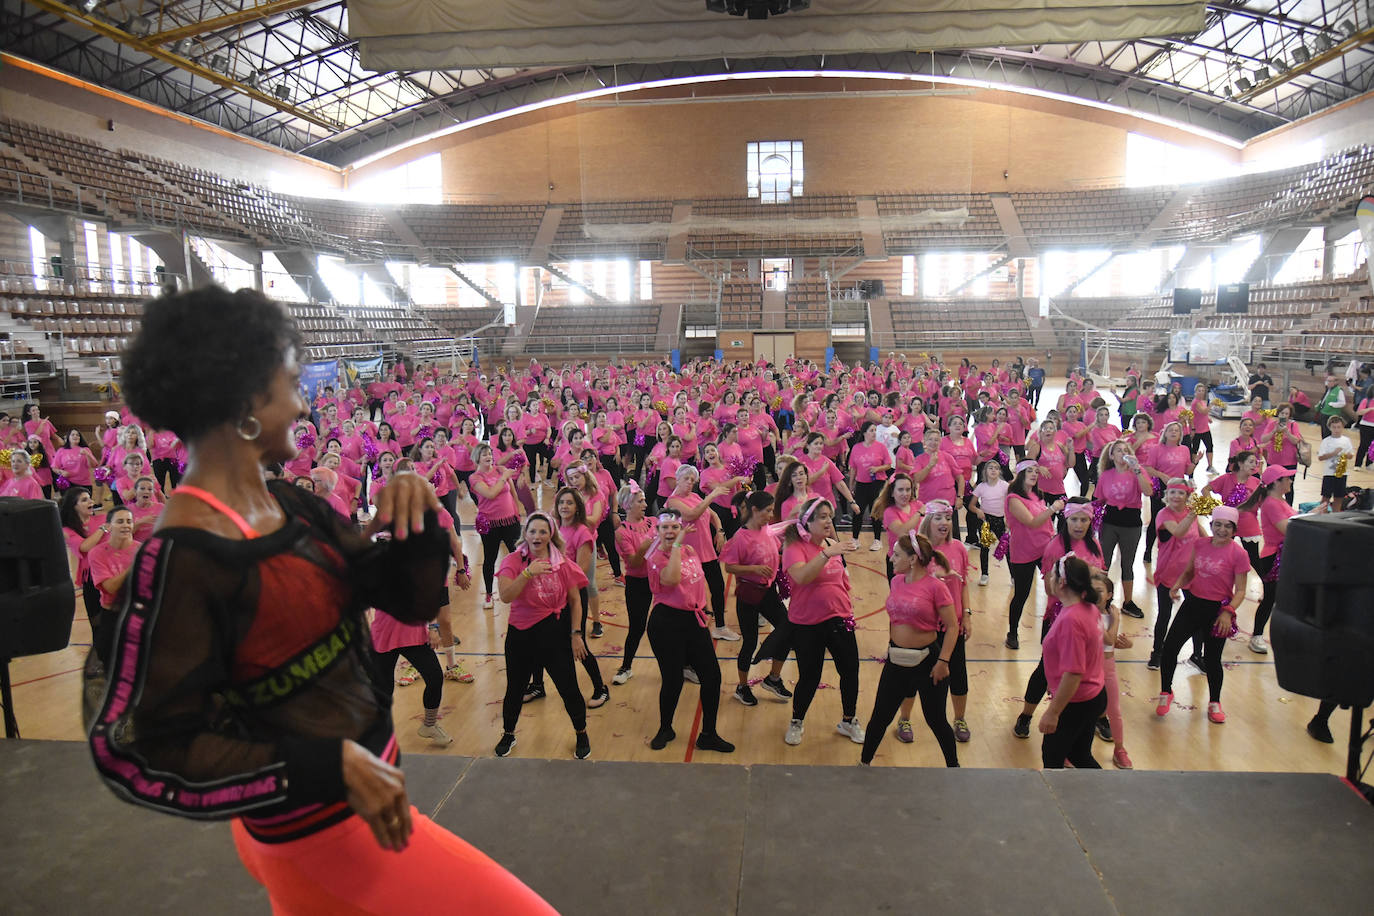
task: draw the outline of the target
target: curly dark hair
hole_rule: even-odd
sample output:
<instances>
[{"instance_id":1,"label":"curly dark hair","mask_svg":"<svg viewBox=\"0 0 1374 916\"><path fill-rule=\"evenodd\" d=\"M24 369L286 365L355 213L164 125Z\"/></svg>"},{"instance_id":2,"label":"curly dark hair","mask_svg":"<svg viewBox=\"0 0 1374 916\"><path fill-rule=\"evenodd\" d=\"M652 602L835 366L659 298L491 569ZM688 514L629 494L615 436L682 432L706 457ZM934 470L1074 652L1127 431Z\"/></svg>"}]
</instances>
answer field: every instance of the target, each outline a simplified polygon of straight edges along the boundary
<instances>
[{"instance_id":1,"label":"curly dark hair","mask_svg":"<svg viewBox=\"0 0 1374 916\"><path fill-rule=\"evenodd\" d=\"M249 412L253 397L267 390L289 347L299 349L302 341L296 323L282 306L250 288L231 292L219 286L209 286L183 293L160 297L145 304L141 328L123 356L123 389L130 409L153 428L168 429L189 443L220 424L236 422Z\"/></svg>"}]
</instances>

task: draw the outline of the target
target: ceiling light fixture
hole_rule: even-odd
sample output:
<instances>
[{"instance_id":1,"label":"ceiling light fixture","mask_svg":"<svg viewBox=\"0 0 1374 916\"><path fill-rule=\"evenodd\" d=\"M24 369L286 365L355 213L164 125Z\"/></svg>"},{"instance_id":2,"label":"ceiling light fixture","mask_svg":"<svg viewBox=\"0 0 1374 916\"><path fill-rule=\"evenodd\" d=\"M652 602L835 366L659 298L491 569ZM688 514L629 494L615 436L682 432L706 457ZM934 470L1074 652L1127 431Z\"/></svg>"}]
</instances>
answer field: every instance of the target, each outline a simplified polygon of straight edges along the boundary
<instances>
[{"instance_id":1,"label":"ceiling light fixture","mask_svg":"<svg viewBox=\"0 0 1374 916\"><path fill-rule=\"evenodd\" d=\"M1299 44L1292 50L1292 55L1295 61L1300 64L1308 62L1311 56L1309 51L1303 44Z\"/></svg>"},{"instance_id":2,"label":"ceiling light fixture","mask_svg":"<svg viewBox=\"0 0 1374 916\"><path fill-rule=\"evenodd\" d=\"M1247 92L1252 88L1252 84L1246 77L1242 76L1236 79L1236 87L1242 92Z\"/></svg>"}]
</instances>

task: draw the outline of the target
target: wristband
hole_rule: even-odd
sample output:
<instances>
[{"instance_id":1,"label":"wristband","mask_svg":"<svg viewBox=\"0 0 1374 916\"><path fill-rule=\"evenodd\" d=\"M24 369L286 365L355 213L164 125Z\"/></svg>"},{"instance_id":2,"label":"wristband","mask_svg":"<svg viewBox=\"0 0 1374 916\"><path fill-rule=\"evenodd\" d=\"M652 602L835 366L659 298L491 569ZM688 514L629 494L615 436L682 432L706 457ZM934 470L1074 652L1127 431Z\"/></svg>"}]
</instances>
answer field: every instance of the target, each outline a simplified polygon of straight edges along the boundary
<instances>
[{"instance_id":1,"label":"wristband","mask_svg":"<svg viewBox=\"0 0 1374 916\"><path fill-rule=\"evenodd\" d=\"M440 629L439 624L431 622L427 626L428 629L432 631L438 632Z\"/></svg>"},{"instance_id":2,"label":"wristband","mask_svg":"<svg viewBox=\"0 0 1374 916\"><path fill-rule=\"evenodd\" d=\"M951 660L941 657L936 660L949 666Z\"/></svg>"}]
</instances>

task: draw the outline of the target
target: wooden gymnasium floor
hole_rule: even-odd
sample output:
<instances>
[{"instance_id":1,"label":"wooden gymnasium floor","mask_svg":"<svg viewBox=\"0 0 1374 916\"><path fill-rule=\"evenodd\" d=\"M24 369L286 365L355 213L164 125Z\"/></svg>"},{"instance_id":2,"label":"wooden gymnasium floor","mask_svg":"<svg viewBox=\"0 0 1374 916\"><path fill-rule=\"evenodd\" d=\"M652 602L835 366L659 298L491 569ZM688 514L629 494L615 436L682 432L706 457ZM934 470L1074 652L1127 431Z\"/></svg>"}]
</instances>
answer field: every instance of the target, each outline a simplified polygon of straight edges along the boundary
<instances>
[{"instance_id":1,"label":"wooden gymnasium floor","mask_svg":"<svg viewBox=\"0 0 1374 916\"><path fill-rule=\"evenodd\" d=\"M1338 743L1321 745L1304 732L1317 703L1279 688L1271 656L1254 655L1247 647L1259 585L1252 573L1251 596L1239 610L1241 632L1226 646L1224 703L1229 719L1222 727L1205 720L1206 678L1185 662L1178 669L1174 709L1161 721L1153 712L1159 673L1146 670L1155 606L1154 589L1137 555L1135 597L1147 618L1123 622L1136 647L1117 651L1126 743L1137 769L1343 773L1348 713L1338 712L1331 724ZM724 681L718 731L738 747L732 756L693 750L699 718L698 687L685 685L674 726L679 739L658 753L647 745L657 726L658 671L645 638L630 682L611 689L611 702L588 713L593 760L808 765L852 765L860 749L833 729L841 714L836 675L828 659L801 746L789 747L782 741L791 707L758 690L759 706L748 709L731 698L735 680L734 643L717 643ZM1039 768L1039 733L1023 741L1011 734L1026 681L1039 657L1037 633L1044 600L1040 587L1022 620L1020 652L1003 647L1009 587L1006 563L993 561L989 587L970 587L975 624L969 652L971 742L959 746L961 764L966 767ZM421 717L421 683L397 689L394 710L404 752L489 758L501 733L501 701L505 684L502 648L506 611L498 601L495 613L481 610L480 583L467 592L454 591L451 612L463 662L475 676L474 684L445 682L441 724L455 740L440 750L415 734ZM13 662L11 669L18 717L24 738L80 741L79 670L89 642L89 626L79 612L69 649ZM862 550L850 566L861 656L859 718L868 719L888 625L881 610L886 592L880 554ZM551 689L550 698L524 706L514 757L571 758L573 734L560 701ZM606 636L592 642L608 684L618 664L626 628L622 589L605 583L600 591ZM941 767L937 745L919 717L914 718L915 744L904 745L888 734L874 763L881 766ZM1296 501L1317 501L1320 474L1299 472ZM1224 456L1237 424L1213 423L1217 454ZM468 526L463 539L475 572L479 571L480 543ZM1374 472L1352 471L1351 484L1374 485ZM1097 742L1098 761L1110 767L1111 747ZM1061 390L1046 390L1041 412L1053 404ZM789 684L796 679L795 664L789 660L782 675ZM732 581L726 620L734 626ZM602 561L599 581L611 583L609 568ZM470 502L462 512L466 527L473 516ZM585 696L590 694L586 674L578 669ZM1315 443L1315 426L1307 425L1308 438ZM1205 461L1196 478L1205 482Z\"/></svg>"}]
</instances>

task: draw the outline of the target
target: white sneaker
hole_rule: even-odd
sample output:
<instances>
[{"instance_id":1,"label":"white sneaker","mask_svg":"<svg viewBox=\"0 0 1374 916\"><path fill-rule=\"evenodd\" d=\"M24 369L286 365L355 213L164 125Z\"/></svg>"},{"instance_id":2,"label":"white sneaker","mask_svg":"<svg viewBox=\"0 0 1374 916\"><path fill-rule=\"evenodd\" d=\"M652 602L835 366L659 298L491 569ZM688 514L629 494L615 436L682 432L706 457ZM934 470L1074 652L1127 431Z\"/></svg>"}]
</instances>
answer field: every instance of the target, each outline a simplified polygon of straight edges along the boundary
<instances>
[{"instance_id":1,"label":"white sneaker","mask_svg":"<svg viewBox=\"0 0 1374 916\"><path fill-rule=\"evenodd\" d=\"M1257 634L1252 636L1249 642L1249 647L1251 651L1257 654L1268 654L1269 648L1266 639L1261 635Z\"/></svg>"},{"instance_id":2,"label":"white sneaker","mask_svg":"<svg viewBox=\"0 0 1374 916\"><path fill-rule=\"evenodd\" d=\"M989 583L989 576L986 574L982 574L977 585L986 587Z\"/></svg>"},{"instance_id":3,"label":"white sneaker","mask_svg":"<svg viewBox=\"0 0 1374 916\"><path fill-rule=\"evenodd\" d=\"M863 729L856 718L848 720L841 720L836 727L838 732L849 737L851 741L857 744L863 744L865 738L865 734Z\"/></svg>"},{"instance_id":4,"label":"white sneaker","mask_svg":"<svg viewBox=\"0 0 1374 916\"><path fill-rule=\"evenodd\" d=\"M804 730L804 724L802 720L796 719L792 719L786 731L784 738L785 743L791 746L796 746L801 743Z\"/></svg>"},{"instance_id":5,"label":"white sneaker","mask_svg":"<svg viewBox=\"0 0 1374 916\"><path fill-rule=\"evenodd\" d=\"M683 669L684 680L694 684L700 684L699 676L693 668L688 667Z\"/></svg>"},{"instance_id":6,"label":"white sneaker","mask_svg":"<svg viewBox=\"0 0 1374 916\"><path fill-rule=\"evenodd\" d=\"M870 552L876 552L882 550L882 544L880 541L875 539L869 548Z\"/></svg>"},{"instance_id":7,"label":"white sneaker","mask_svg":"<svg viewBox=\"0 0 1374 916\"><path fill-rule=\"evenodd\" d=\"M483 609L492 609L494 606L494 602L492 593L486 593L483 602Z\"/></svg>"},{"instance_id":8,"label":"white sneaker","mask_svg":"<svg viewBox=\"0 0 1374 916\"><path fill-rule=\"evenodd\" d=\"M712 627L710 632L713 639L728 641L740 641L742 637L728 627Z\"/></svg>"},{"instance_id":9,"label":"white sneaker","mask_svg":"<svg viewBox=\"0 0 1374 916\"><path fill-rule=\"evenodd\" d=\"M453 740L438 724L431 726L422 725L418 730L418 735L423 738L429 739L434 745L445 746L451 744Z\"/></svg>"},{"instance_id":10,"label":"white sneaker","mask_svg":"<svg viewBox=\"0 0 1374 916\"><path fill-rule=\"evenodd\" d=\"M622 685L633 677L633 673L632 669L626 668L617 671L612 680L612 684L617 686Z\"/></svg>"}]
</instances>

